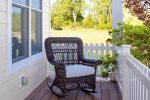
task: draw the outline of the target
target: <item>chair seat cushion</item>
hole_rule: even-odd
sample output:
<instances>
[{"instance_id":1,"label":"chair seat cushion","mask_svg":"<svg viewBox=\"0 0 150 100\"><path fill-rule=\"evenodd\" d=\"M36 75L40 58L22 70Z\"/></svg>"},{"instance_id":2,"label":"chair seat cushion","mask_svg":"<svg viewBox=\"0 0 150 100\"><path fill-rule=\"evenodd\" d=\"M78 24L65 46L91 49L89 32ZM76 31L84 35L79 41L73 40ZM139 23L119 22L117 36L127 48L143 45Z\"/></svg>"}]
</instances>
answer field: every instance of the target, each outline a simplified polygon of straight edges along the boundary
<instances>
[{"instance_id":1,"label":"chair seat cushion","mask_svg":"<svg viewBox=\"0 0 150 100\"><path fill-rule=\"evenodd\" d=\"M66 77L69 78L79 77L84 76L92 75L96 72L95 71L94 67L87 66L85 65L77 64L75 65L70 65L66 66Z\"/></svg>"}]
</instances>

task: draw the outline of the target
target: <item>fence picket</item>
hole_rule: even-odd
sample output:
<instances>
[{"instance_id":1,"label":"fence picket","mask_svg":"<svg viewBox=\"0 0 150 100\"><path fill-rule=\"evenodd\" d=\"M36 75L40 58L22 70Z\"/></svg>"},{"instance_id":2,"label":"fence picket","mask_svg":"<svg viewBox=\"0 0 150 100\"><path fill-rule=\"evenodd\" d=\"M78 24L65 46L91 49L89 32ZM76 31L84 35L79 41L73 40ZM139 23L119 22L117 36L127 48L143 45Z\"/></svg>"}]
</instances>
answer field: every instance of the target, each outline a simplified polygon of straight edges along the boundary
<instances>
[{"instance_id":1,"label":"fence picket","mask_svg":"<svg viewBox=\"0 0 150 100\"><path fill-rule=\"evenodd\" d=\"M95 48L95 55L96 59L99 59L99 48ZM99 44L97 43L94 45L97 47L99 47Z\"/></svg>"},{"instance_id":2,"label":"fence picket","mask_svg":"<svg viewBox=\"0 0 150 100\"><path fill-rule=\"evenodd\" d=\"M109 44L106 44L106 54L109 54Z\"/></svg>"},{"instance_id":3,"label":"fence picket","mask_svg":"<svg viewBox=\"0 0 150 100\"><path fill-rule=\"evenodd\" d=\"M102 42L101 46L102 50L101 48L101 56L104 56L104 44Z\"/></svg>"}]
</instances>

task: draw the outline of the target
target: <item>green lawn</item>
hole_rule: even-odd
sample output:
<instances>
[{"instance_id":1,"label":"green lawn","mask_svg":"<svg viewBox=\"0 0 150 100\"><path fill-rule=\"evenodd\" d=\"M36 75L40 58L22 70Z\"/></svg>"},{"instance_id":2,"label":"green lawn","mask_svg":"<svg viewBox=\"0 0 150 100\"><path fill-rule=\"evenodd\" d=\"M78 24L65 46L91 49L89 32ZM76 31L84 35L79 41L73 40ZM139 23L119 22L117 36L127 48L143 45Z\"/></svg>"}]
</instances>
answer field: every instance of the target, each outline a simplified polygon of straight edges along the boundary
<instances>
[{"instance_id":1,"label":"green lawn","mask_svg":"<svg viewBox=\"0 0 150 100\"><path fill-rule=\"evenodd\" d=\"M83 29L79 30L51 30L51 37L80 37L83 41L85 43L105 43L105 40L111 36L108 35L108 31L106 30L98 30L86 29Z\"/></svg>"}]
</instances>

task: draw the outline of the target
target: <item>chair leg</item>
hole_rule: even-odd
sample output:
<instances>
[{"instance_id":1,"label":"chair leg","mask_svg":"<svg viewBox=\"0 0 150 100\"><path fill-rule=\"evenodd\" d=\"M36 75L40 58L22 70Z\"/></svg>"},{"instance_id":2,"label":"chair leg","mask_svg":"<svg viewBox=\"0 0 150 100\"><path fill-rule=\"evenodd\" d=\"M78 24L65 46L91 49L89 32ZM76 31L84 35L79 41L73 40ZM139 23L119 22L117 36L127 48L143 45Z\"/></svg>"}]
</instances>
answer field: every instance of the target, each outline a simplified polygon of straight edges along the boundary
<instances>
[{"instance_id":1,"label":"chair leg","mask_svg":"<svg viewBox=\"0 0 150 100\"><path fill-rule=\"evenodd\" d=\"M81 90L82 90L87 93L97 93L99 91L96 91L96 87L95 80L93 83L94 85L92 89L81 88Z\"/></svg>"},{"instance_id":2,"label":"chair leg","mask_svg":"<svg viewBox=\"0 0 150 100\"><path fill-rule=\"evenodd\" d=\"M88 89L82 88L80 89L87 93L96 93L98 92L94 89Z\"/></svg>"},{"instance_id":3,"label":"chair leg","mask_svg":"<svg viewBox=\"0 0 150 100\"><path fill-rule=\"evenodd\" d=\"M49 85L51 84L47 84L47 85L52 92L56 95L62 97L64 97L68 95L68 94L63 91L62 91L59 87L55 86L60 89L61 93L57 94L59 93L55 93L57 92L53 89L54 85L53 84Z\"/></svg>"}]
</instances>

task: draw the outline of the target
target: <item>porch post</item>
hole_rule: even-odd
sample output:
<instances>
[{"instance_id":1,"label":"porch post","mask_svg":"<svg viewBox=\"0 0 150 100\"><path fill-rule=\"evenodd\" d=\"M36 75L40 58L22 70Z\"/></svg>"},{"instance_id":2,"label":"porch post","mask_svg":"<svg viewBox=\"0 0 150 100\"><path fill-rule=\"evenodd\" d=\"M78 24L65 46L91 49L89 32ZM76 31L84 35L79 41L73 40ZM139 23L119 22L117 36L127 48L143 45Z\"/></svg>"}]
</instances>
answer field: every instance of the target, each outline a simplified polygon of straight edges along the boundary
<instances>
[{"instance_id":1,"label":"porch post","mask_svg":"<svg viewBox=\"0 0 150 100\"><path fill-rule=\"evenodd\" d=\"M122 60L123 74L122 72L123 76L123 87L122 91L123 95L122 93L123 100L129 100L129 68L127 64L127 59L129 54L130 56L130 51L131 45L122 45L122 53L123 57L122 55Z\"/></svg>"},{"instance_id":2,"label":"porch post","mask_svg":"<svg viewBox=\"0 0 150 100\"><path fill-rule=\"evenodd\" d=\"M112 0L112 28L117 28L118 21L119 22L123 22L123 0Z\"/></svg>"}]
</instances>

